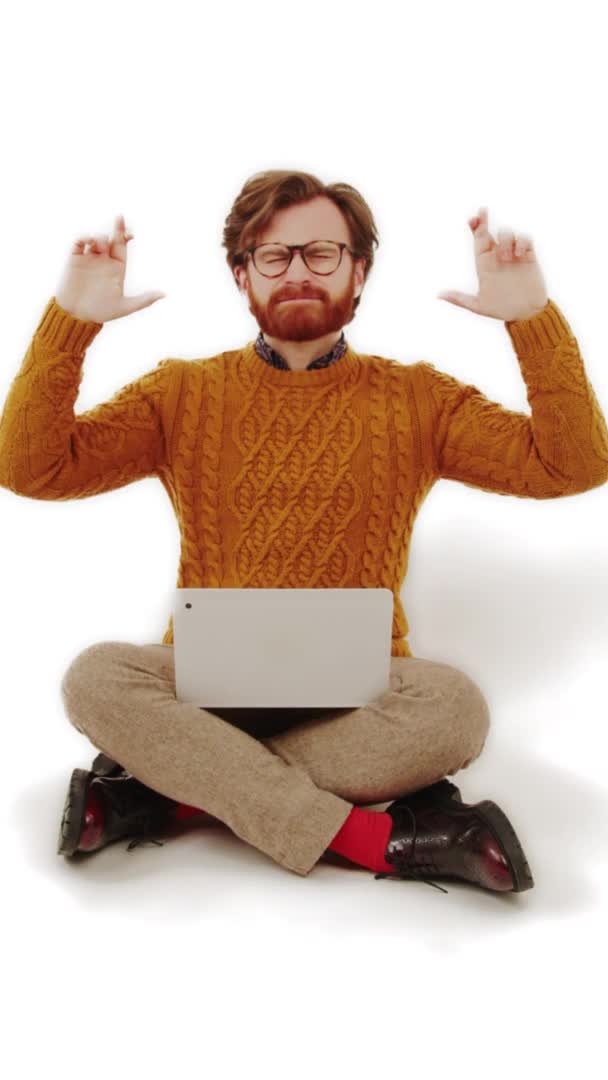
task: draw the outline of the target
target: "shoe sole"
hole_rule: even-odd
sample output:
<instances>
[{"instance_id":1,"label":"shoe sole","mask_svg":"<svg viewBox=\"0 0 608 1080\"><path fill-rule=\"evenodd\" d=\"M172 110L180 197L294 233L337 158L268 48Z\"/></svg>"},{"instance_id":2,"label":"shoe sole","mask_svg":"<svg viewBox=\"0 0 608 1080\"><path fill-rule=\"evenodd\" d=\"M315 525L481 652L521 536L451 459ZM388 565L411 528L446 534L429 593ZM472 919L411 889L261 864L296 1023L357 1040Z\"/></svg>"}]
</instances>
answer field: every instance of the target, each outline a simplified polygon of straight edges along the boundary
<instances>
[{"instance_id":1,"label":"shoe sole","mask_svg":"<svg viewBox=\"0 0 608 1080\"><path fill-rule=\"evenodd\" d=\"M77 852L78 846L84 823L88 788L95 776L93 772L78 768L73 770L67 792L59 832L57 855L72 856Z\"/></svg>"}]
</instances>

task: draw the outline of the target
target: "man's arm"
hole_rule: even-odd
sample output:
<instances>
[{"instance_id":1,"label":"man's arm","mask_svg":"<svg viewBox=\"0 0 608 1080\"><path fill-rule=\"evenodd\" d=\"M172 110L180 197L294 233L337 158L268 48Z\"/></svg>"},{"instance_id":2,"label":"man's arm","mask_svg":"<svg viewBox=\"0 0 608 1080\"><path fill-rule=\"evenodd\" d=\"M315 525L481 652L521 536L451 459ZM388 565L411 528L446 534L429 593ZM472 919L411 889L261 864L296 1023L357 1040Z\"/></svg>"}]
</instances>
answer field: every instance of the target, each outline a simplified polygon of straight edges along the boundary
<instances>
[{"instance_id":1,"label":"man's arm","mask_svg":"<svg viewBox=\"0 0 608 1080\"><path fill-rule=\"evenodd\" d=\"M476 386L463 383L423 361L412 368L413 377L422 383L422 410L430 430L437 475L492 492L539 499L575 494L600 486L608 480L608 427L585 370L578 344L567 321L552 299L535 317L506 323L526 385L531 415L509 410L485 397Z\"/></svg>"},{"instance_id":2,"label":"man's arm","mask_svg":"<svg viewBox=\"0 0 608 1080\"><path fill-rule=\"evenodd\" d=\"M0 485L20 495L46 500L61 500L87 497L115 489L142 478L154 476L166 461L166 444L163 403L175 372L170 359L162 360L155 369L123 387L108 401L78 415L73 412L82 379L82 368L86 350L104 324L81 320L64 311L53 297L47 304L7 397L0 420Z\"/></svg>"}]
</instances>

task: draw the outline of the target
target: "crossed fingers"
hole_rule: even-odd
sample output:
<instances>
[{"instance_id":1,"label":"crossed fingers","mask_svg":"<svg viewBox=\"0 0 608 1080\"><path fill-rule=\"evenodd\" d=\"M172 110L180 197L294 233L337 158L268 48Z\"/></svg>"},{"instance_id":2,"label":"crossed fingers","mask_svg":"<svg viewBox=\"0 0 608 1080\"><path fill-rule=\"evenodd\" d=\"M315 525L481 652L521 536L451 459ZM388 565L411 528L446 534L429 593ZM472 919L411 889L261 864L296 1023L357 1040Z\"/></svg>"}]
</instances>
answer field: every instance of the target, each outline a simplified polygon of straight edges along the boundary
<instances>
[{"instance_id":1,"label":"crossed fingers","mask_svg":"<svg viewBox=\"0 0 608 1080\"><path fill-rule=\"evenodd\" d=\"M133 234L125 228L124 215L118 215L115 220L114 231L111 241L107 234L99 234L79 237L74 243L72 253L83 253L88 246L89 252L102 253L107 252L111 244L114 245L127 244L129 240L133 238Z\"/></svg>"},{"instance_id":2,"label":"crossed fingers","mask_svg":"<svg viewBox=\"0 0 608 1080\"><path fill-rule=\"evenodd\" d=\"M497 258L507 261L533 252L533 241L528 235L520 233L516 235L512 230L506 229L498 230L496 242L488 230L488 218L487 207L481 207L476 215L469 219L469 224L474 236L476 254L483 254L491 251L495 251Z\"/></svg>"}]
</instances>

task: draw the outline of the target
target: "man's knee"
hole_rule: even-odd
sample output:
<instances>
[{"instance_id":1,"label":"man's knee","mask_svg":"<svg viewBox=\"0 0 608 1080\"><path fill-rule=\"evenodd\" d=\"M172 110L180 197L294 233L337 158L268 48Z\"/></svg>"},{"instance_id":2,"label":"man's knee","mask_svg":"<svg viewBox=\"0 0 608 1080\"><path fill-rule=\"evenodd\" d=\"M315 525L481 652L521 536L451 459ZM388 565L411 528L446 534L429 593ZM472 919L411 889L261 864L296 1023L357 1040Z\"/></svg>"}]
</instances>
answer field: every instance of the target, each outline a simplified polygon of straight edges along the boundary
<instances>
[{"instance_id":1,"label":"man's knee","mask_svg":"<svg viewBox=\"0 0 608 1080\"><path fill-rule=\"evenodd\" d=\"M482 752L490 727L490 709L487 699L478 685L472 678L460 669L446 665L441 665L445 670L445 699L450 702L450 713L453 721L455 703L465 751L467 755L466 764L472 761Z\"/></svg>"},{"instance_id":2,"label":"man's knee","mask_svg":"<svg viewBox=\"0 0 608 1080\"><path fill-rule=\"evenodd\" d=\"M94 702L94 691L96 686L106 685L109 675L108 668L123 643L110 641L95 643L81 651L69 665L61 681L61 694L66 714L71 724L80 732L94 738L91 728L95 713Z\"/></svg>"},{"instance_id":3,"label":"man's knee","mask_svg":"<svg viewBox=\"0 0 608 1080\"><path fill-rule=\"evenodd\" d=\"M117 648L122 643L111 641L92 644L80 652L69 665L61 681L61 691L64 701L76 692L77 693L98 677L102 677L102 673L115 654Z\"/></svg>"},{"instance_id":4,"label":"man's knee","mask_svg":"<svg viewBox=\"0 0 608 1080\"><path fill-rule=\"evenodd\" d=\"M459 709L461 717L465 747L466 757L462 767L466 767L482 753L490 727L490 712L489 705L485 696L476 682L462 671L458 671L458 678L460 693Z\"/></svg>"}]
</instances>

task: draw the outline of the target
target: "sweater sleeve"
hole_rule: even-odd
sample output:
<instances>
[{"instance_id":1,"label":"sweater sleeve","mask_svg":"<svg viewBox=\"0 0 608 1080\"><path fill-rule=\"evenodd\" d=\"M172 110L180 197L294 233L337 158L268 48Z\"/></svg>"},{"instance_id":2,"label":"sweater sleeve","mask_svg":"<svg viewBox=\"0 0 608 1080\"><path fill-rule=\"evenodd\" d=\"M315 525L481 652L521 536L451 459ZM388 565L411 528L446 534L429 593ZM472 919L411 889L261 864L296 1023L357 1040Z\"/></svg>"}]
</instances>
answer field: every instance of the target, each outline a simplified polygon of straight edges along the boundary
<instances>
[{"instance_id":1,"label":"sweater sleeve","mask_svg":"<svg viewBox=\"0 0 608 1080\"><path fill-rule=\"evenodd\" d=\"M62 500L87 497L119 488L139 479L156 475L166 460L166 442L163 423L163 406L172 360L162 360L156 368L118 390L110 400L75 416L74 406L82 379L82 367L86 349L104 325L78 319L64 310L53 297L47 304L27 350L21 366L11 385L0 420L0 485L20 495L43 500Z\"/></svg>"},{"instance_id":2,"label":"sweater sleeve","mask_svg":"<svg viewBox=\"0 0 608 1080\"><path fill-rule=\"evenodd\" d=\"M531 415L506 409L488 398L474 385L463 383L424 361L414 365L422 380L423 413L430 428L423 424L432 447L437 475L494 493L541 499L577 494L602 485L608 480L608 427L585 370L576 338L558 306L550 299L544 309L530 319L505 322L526 384Z\"/></svg>"}]
</instances>

